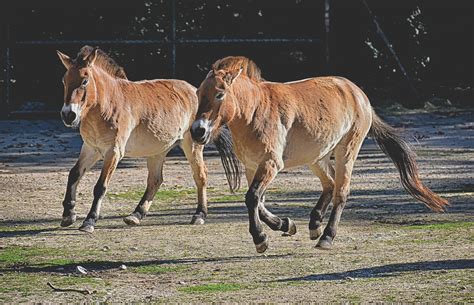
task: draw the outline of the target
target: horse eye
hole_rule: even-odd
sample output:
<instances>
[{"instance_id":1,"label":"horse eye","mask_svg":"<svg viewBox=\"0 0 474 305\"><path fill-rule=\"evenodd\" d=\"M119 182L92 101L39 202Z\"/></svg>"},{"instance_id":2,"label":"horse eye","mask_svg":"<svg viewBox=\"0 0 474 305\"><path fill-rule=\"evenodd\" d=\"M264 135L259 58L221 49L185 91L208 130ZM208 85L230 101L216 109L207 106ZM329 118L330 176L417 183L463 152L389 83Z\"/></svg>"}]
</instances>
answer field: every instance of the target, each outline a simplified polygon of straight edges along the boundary
<instances>
[{"instance_id":1,"label":"horse eye","mask_svg":"<svg viewBox=\"0 0 474 305\"><path fill-rule=\"evenodd\" d=\"M220 92L216 94L216 99L220 101L222 101L224 99L225 95L225 94L224 92Z\"/></svg>"},{"instance_id":2,"label":"horse eye","mask_svg":"<svg viewBox=\"0 0 474 305\"><path fill-rule=\"evenodd\" d=\"M83 79L83 80L81 84L81 87L86 87L89 81L88 82L88 78L87 78Z\"/></svg>"}]
</instances>

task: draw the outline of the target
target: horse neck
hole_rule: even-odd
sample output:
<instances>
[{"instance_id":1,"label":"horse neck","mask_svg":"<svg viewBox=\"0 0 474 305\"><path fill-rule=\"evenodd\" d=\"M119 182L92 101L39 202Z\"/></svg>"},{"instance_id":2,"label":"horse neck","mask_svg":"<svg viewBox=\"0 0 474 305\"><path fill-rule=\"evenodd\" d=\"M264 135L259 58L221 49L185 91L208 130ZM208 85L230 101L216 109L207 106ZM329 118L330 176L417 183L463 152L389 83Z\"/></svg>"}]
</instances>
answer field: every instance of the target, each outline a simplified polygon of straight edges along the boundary
<instances>
[{"instance_id":1,"label":"horse neck","mask_svg":"<svg viewBox=\"0 0 474 305\"><path fill-rule=\"evenodd\" d=\"M104 113L107 118L107 114L112 112L118 108L123 101L123 94L120 82L123 80L117 79L106 72L99 68L94 68L94 74L97 93L96 97L96 101L103 115Z\"/></svg>"},{"instance_id":2,"label":"horse neck","mask_svg":"<svg viewBox=\"0 0 474 305\"><path fill-rule=\"evenodd\" d=\"M235 99L236 112L235 115L234 120L245 120L248 125L252 120L255 112L263 100L264 93L262 89L259 84L254 82L247 78L237 78L233 85L233 92Z\"/></svg>"}]
</instances>

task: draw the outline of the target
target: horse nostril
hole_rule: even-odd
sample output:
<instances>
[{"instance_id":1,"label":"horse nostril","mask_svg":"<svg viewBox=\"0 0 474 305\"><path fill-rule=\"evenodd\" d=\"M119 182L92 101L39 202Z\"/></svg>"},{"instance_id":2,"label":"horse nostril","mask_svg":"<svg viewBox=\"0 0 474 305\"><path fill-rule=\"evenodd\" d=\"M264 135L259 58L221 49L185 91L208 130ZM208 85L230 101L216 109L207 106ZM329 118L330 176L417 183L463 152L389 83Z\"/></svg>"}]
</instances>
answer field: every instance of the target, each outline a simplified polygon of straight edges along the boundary
<instances>
[{"instance_id":1,"label":"horse nostril","mask_svg":"<svg viewBox=\"0 0 474 305\"><path fill-rule=\"evenodd\" d=\"M199 128L194 128L192 133L193 133L193 137L197 139L203 138L204 134L205 136L206 129L201 127L197 127Z\"/></svg>"},{"instance_id":2,"label":"horse nostril","mask_svg":"<svg viewBox=\"0 0 474 305\"><path fill-rule=\"evenodd\" d=\"M70 124L73 123L76 118L76 113L73 111L69 111L67 112L61 111L61 116L63 120L66 124Z\"/></svg>"}]
</instances>

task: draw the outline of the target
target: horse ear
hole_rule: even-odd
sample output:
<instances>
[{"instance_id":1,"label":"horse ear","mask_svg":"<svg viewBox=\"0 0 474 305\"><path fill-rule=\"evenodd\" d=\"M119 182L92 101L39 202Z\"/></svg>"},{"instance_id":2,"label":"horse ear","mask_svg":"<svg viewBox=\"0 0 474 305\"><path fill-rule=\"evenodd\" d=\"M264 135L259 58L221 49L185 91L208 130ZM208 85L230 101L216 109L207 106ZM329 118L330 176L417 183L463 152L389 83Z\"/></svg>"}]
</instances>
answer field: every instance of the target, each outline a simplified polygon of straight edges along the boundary
<instances>
[{"instance_id":1,"label":"horse ear","mask_svg":"<svg viewBox=\"0 0 474 305\"><path fill-rule=\"evenodd\" d=\"M214 70L212 68L208 73L205 78L206 79L213 75L214 74L215 74Z\"/></svg>"},{"instance_id":2,"label":"horse ear","mask_svg":"<svg viewBox=\"0 0 474 305\"><path fill-rule=\"evenodd\" d=\"M57 53L59 58L63 64L66 68L67 69L69 69L73 64L73 62L69 56L63 53L58 50L56 50Z\"/></svg>"},{"instance_id":3,"label":"horse ear","mask_svg":"<svg viewBox=\"0 0 474 305\"><path fill-rule=\"evenodd\" d=\"M224 78L228 85L231 85L238 76L242 73L243 69L244 68L239 68L241 69L235 69L231 71L227 72Z\"/></svg>"},{"instance_id":4,"label":"horse ear","mask_svg":"<svg viewBox=\"0 0 474 305\"><path fill-rule=\"evenodd\" d=\"M94 63L97 57L98 53L98 48L95 48L92 52L83 59L87 66L92 66Z\"/></svg>"}]
</instances>

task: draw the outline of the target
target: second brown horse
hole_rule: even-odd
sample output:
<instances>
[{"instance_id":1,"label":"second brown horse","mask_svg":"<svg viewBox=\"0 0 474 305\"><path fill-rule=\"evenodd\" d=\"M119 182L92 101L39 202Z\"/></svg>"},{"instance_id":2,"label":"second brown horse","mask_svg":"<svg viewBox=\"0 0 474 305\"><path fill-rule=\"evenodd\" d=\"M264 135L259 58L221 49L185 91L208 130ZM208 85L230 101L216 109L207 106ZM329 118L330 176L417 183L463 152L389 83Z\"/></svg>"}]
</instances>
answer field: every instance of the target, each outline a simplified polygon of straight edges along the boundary
<instances>
[{"instance_id":1,"label":"second brown horse","mask_svg":"<svg viewBox=\"0 0 474 305\"><path fill-rule=\"evenodd\" d=\"M237 157L244 164L249 188L245 198L249 219L249 229L258 252L264 252L268 246L268 239L262 228L261 220L272 229L294 234L297 230L294 222L288 218L281 219L268 211L264 206L264 193L280 170L306 164L321 181L323 190L320 198L310 215L309 230L311 239L319 239L317 247L324 249L331 248L348 195L353 166L365 137L370 133L384 152L392 159L400 174L403 186L410 194L434 211L442 211L448 202L429 190L420 180L414 155L407 143L376 115L363 91L350 81L341 77L318 77L285 83L268 82L263 80L259 69L254 62L244 57L226 57L216 62L198 89L199 109L191 130L193 138L198 144L204 144L217 134L223 124L227 124L231 132ZM332 199L333 208L327 225L323 231L321 221ZM333 154L335 161L334 167L330 159Z\"/></svg>"}]
</instances>

